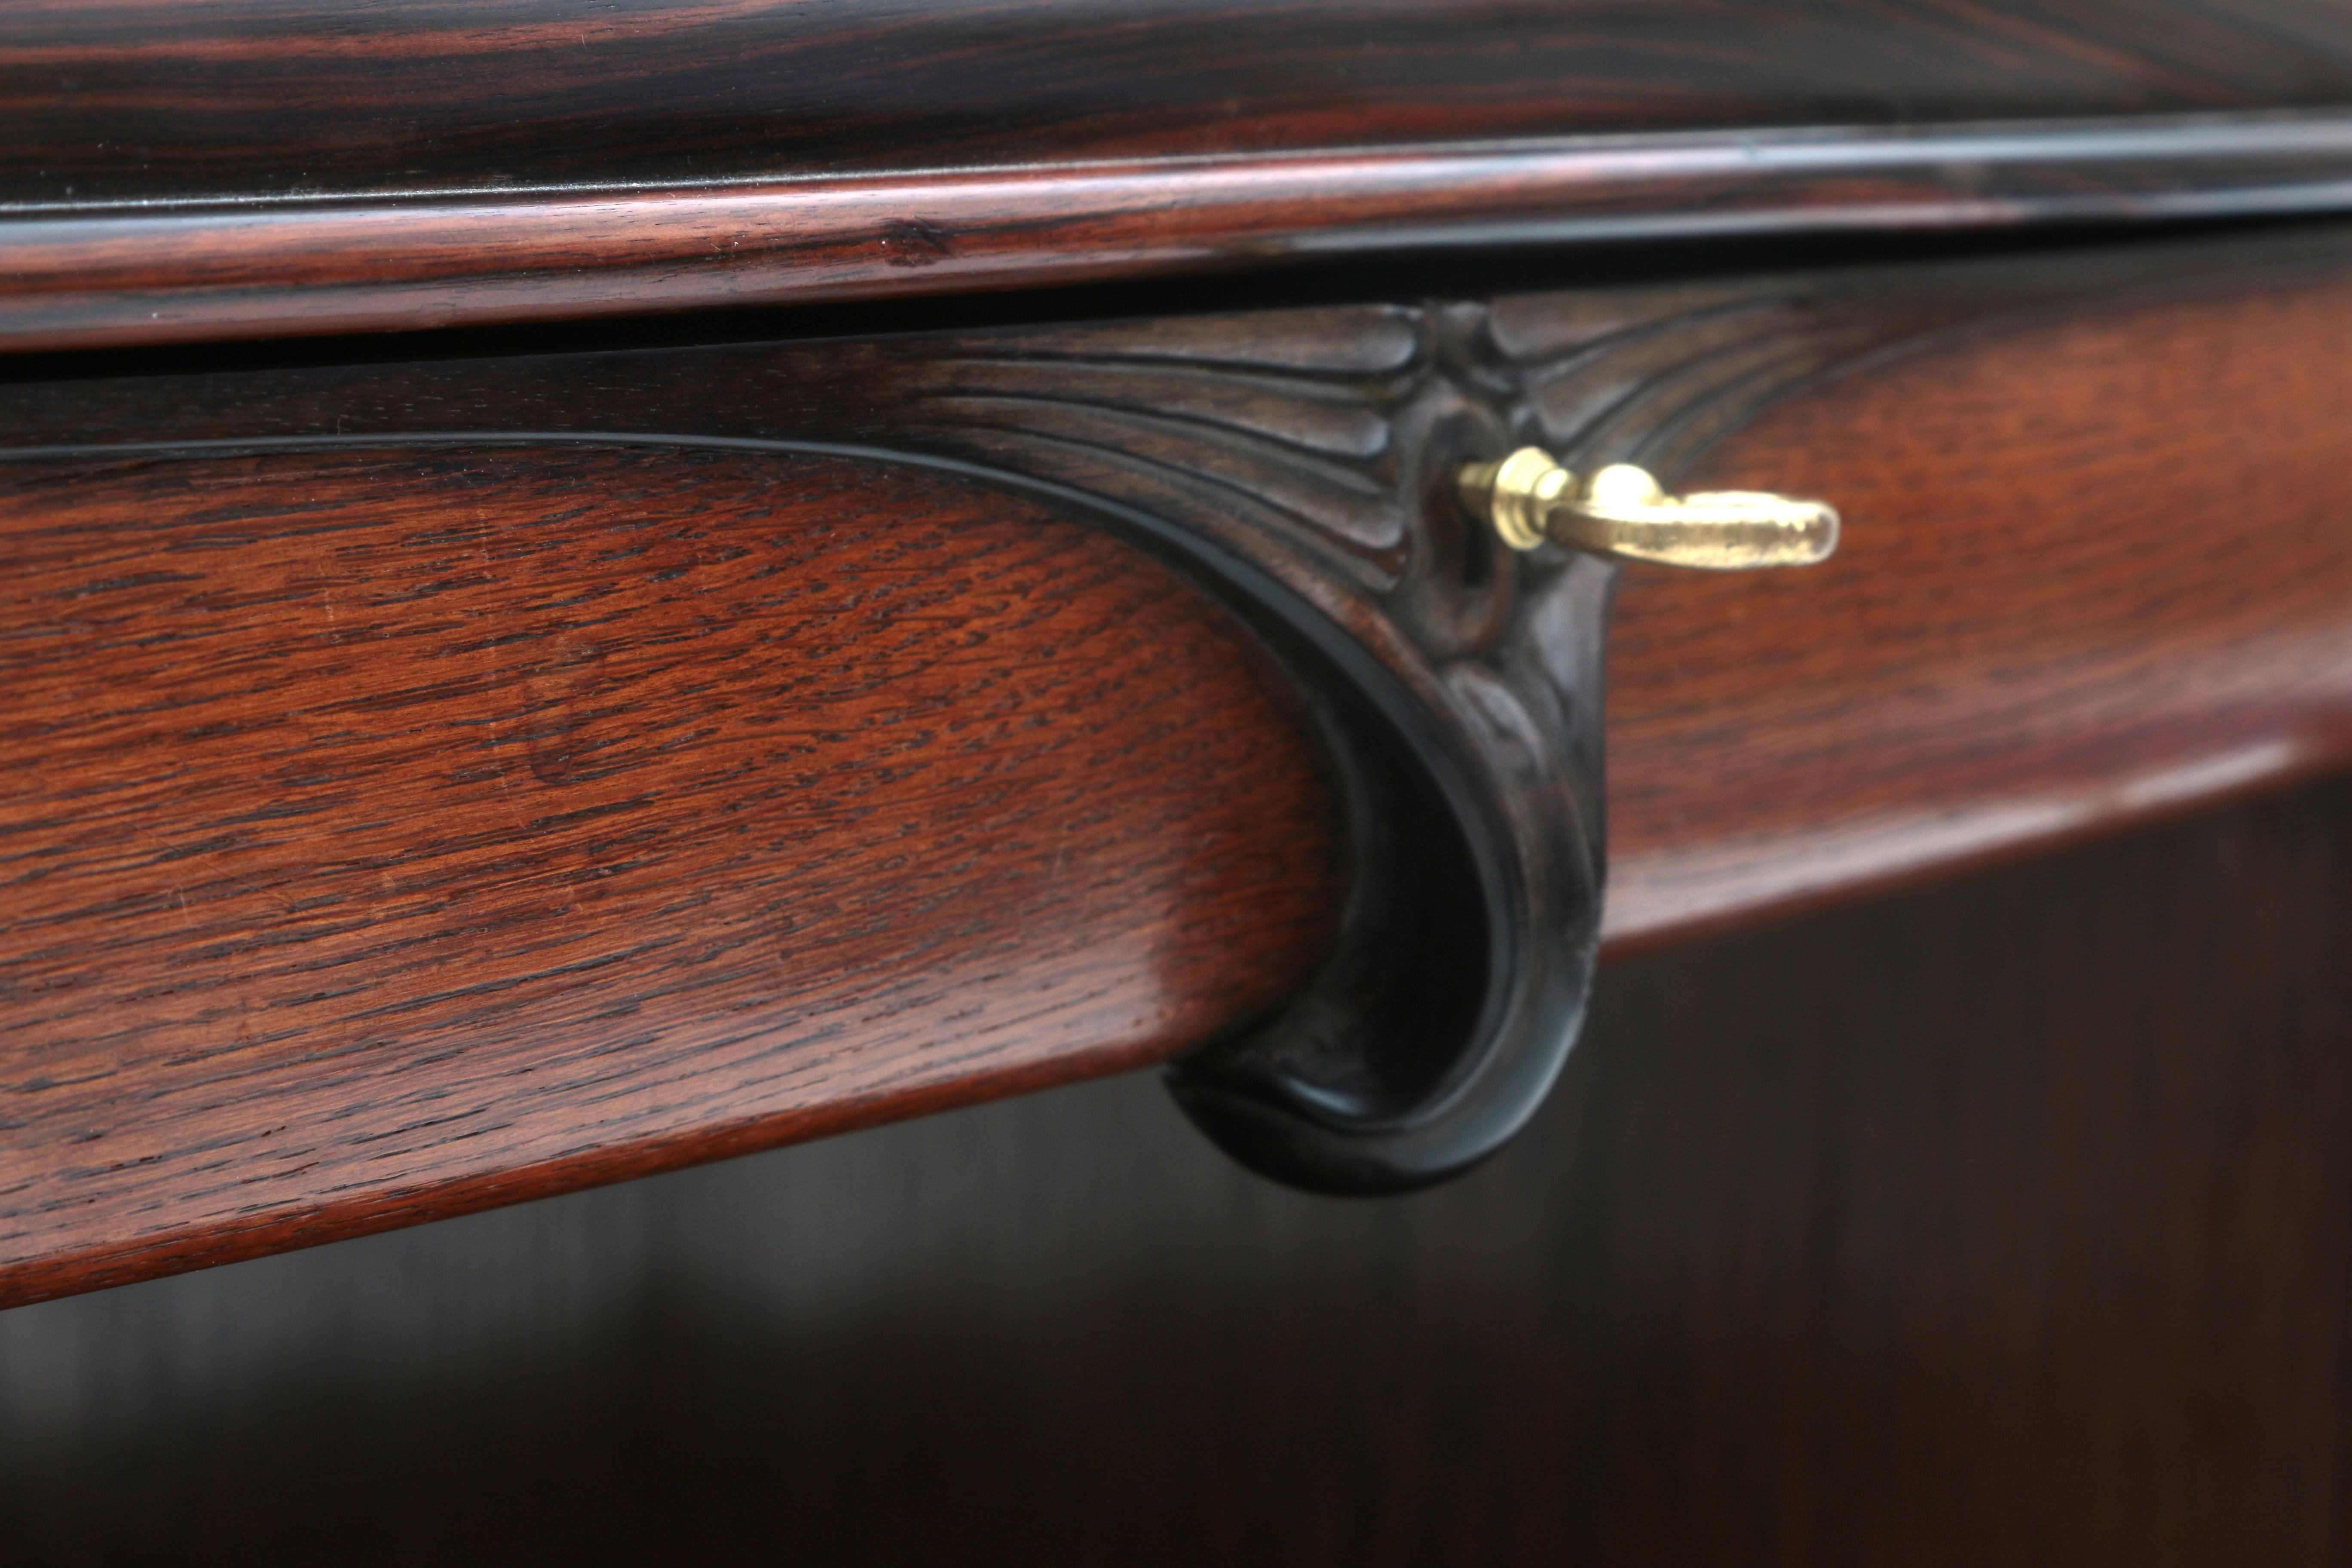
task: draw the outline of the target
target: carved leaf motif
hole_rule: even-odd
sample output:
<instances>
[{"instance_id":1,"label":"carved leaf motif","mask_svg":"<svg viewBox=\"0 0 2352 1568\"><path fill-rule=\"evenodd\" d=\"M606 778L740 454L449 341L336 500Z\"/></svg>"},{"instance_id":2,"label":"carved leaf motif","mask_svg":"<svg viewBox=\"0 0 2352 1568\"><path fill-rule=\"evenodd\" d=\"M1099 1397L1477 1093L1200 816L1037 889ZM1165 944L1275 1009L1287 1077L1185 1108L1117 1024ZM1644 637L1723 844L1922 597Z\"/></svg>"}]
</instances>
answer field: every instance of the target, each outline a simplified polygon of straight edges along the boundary
<instances>
[{"instance_id":1,"label":"carved leaf motif","mask_svg":"<svg viewBox=\"0 0 2352 1568\"><path fill-rule=\"evenodd\" d=\"M1423 312L1396 307L1288 312L1276 321L1149 322L1044 331L953 343L906 381L903 419L933 446L1102 493L1221 533L1244 518L1376 591L1393 585L1404 564L1410 512L1400 492L1394 416L1429 381L1433 358Z\"/></svg>"},{"instance_id":2,"label":"carved leaf motif","mask_svg":"<svg viewBox=\"0 0 2352 1568\"><path fill-rule=\"evenodd\" d=\"M1783 284L1733 283L1524 296L1497 302L1359 307L1013 331L950 340L900 372L894 434L970 459L1068 484L1223 536L1239 529L1276 540L1377 598L1409 587L1430 627L1430 570L1462 570L1460 543L1433 536L1455 520L1433 516L1420 450L1433 405L1481 407L1514 439L1544 445L1572 467L1634 460L1669 477L1773 400L1899 340L1924 336L1981 308L1964 297L1797 278Z\"/></svg>"}]
</instances>

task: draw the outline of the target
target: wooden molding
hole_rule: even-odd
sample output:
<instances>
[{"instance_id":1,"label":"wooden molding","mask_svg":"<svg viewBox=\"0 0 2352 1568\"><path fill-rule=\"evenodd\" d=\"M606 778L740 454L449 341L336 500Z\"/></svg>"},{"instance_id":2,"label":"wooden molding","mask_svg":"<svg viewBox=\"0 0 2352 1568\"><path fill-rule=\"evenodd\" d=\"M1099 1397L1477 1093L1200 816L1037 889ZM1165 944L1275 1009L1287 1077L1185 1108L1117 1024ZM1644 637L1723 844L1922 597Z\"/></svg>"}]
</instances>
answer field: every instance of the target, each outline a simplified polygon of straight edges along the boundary
<instances>
[{"instance_id":1,"label":"wooden molding","mask_svg":"<svg viewBox=\"0 0 2352 1568\"><path fill-rule=\"evenodd\" d=\"M2352 27L2333 6L2302 0L1647 0L1638 6L1557 0L1005 0L982 7L904 5L894 0L646 0L617 10L596 0L385 0L359 8L328 0L222 0L196 8L153 0L11 5L0 21L0 202L45 207L292 195L349 200L435 192L491 196L588 186L663 188L813 175L871 176L1258 154L1306 157L1533 139L1717 132L1727 148L1751 133L1818 126L1860 134L1958 124L2340 110L2352 100Z\"/></svg>"},{"instance_id":2,"label":"wooden molding","mask_svg":"<svg viewBox=\"0 0 2352 1568\"><path fill-rule=\"evenodd\" d=\"M1451 496L1457 464L1534 440L1580 464L1634 459L1672 479L1827 496L1848 510L1846 552L1826 568L1761 581L1630 575L1610 737L1617 857L1608 927L1618 951L2172 811L2352 759L2347 464L2326 391L2352 343L2352 249L2326 233L2002 261L1459 301L881 338L24 383L0 388L16 536L29 550L90 472L219 472L223 520L284 506L245 464L463 461L556 476L637 452L749 474L856 469L819 515L878 529L901 482L1001 500L1013 532L1078 520L1119 532L1220 594L1307 693L1286 753L1253 735L1216 785L1322 801L1283 758L1318 734L1347 824L1349 883L1291 883L1339 926L1324 964L1288 945L1245 1011L1209 1005L1184 1026L1044 1047L1029 1075L954 1071L914 1097L735 1121L723 1100L661 1131L622 1130L437 1186L289 1194L246 1243L218 1216L168 1241L81 1234L23 1262L94 1247L105 1268L40 1278L99 1279L601 1178L873 1115L1171 1053L1222 1033L1176 1068L1178 1090L1228 1146L1297 1180L1374 1186L1430 1178L1494 1146L1531 1108L1575 1032L1598 930L1601 635L1617 570L1579 557L1501 552ZM25 816L33 847L100 828L98 795L51 783L110 753L63 749L65 730L27 733L14 754L54 801ZM89 614L88 594L24 599L11 646L28 659ZM133 547L90 581L166 605L179 591ZM1304 905L1261 900L1244 877L1232 893L1300 931ZM191 690L234 690L231 669L190 668ZM36 934L18 933L16 962L49 963ZM1089 790L1123 789L1123 763L1089 773Z\"/></svg>"},{"instance_id":3,"label":"wooden molding","mask_svg":"<svg viewBox=\"0 0 2352 1568\"><path fill-rule=\"evenodd\" d=\"M1860 133L1795 131L1066 164L643 189L578 189L531 195L236 200L148 206L0 210L0 353L509 324L710 309L795 305L1102 281L1360 255L1592 241L2335 212L2352 203L2352 115L2316 113L2253 119L1937 128Z\"/></svg>"}]
</instances>

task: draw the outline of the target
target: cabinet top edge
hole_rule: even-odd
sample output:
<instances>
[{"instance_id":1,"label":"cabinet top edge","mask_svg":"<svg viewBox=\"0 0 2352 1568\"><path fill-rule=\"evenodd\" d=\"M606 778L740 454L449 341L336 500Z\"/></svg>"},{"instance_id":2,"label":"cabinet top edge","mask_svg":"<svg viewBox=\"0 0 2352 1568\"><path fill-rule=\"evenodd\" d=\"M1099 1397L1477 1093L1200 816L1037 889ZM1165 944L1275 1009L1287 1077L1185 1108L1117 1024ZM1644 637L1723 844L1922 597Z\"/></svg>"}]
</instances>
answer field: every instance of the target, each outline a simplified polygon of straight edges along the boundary
<instances>
[{"instance_id":1,"label":"cabinet top edge","mask_svg":"<svg viewBox=\"0 0 2352 1568\"><path fill-rule=\"evenodd\" d=\"M487 195L463 191L0 209L0 352L39 352L535 322L1037 289L1370 256L1832 232L1958 230L2057 223L2113 226L2352 210L2352 110L2285 113L1532 139L670 184L589 185Z\"/></svg>"}]
</instances>

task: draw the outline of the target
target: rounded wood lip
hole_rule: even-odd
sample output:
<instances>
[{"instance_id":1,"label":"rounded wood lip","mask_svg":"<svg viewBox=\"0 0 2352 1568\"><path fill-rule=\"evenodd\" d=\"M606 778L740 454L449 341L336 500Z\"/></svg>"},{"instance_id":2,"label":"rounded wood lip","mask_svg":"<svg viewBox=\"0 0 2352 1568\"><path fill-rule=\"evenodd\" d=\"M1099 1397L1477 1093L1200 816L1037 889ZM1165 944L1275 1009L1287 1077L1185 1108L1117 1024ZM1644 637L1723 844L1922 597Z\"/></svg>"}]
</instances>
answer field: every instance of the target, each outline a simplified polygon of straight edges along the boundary
<instances>
[{"instance_id":1,"label":"rounded wood lip","mask_svg":"<svg viewBox=\"0 0 2352 1568\"><path fill-rule=\"evenodd\" d=\"M726 308L772 307L1115 280L1377 253L1861 228L1967 228L2048 222L2120 222L2341 210L2352 202L2352 112L2201 116L1863 132L1801 130L1491 142L1337 152L1073 163L696 185L552 187L522 196L446 192L0 209L0 350L26 352L521 323Z\"/></svg>"},{"instance_id":2,"label":"rounded wood lip","mask_svg":"<svg viewBox=\"0 0 2352 1568\"><path fill-rule=\"evenodd\" d=\"M0 1300L10 1304L637 1174L1156 1062L1280 1004L1323 961L1345 877L1330 788L1287 686L1230 614L1140 550L1039 503L940 471L886 470L847 457L572 447L216 453L16 474L0 525L11 624L50 624L8 661L18 738L0 816L45 840L38 875L17 873L0 952L13 1000L0 1057ZM111 562L159 549L180 564L126 576ZM52 586L97 616L41 623ZM106 806L43 805L81 789Z\"/></svg>"}]
</instances>

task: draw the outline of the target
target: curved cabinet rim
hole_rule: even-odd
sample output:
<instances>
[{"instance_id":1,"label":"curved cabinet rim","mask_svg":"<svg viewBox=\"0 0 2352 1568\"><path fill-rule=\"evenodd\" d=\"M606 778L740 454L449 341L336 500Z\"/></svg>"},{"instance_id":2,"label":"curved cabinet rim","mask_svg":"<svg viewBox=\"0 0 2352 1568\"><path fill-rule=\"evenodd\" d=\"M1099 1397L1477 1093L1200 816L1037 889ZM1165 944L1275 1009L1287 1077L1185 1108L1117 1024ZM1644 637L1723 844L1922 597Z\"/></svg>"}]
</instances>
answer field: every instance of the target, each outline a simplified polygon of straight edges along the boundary
<instances>
[{"instance_id":1,"label":"curved cabinet rim","mask_svg":"<svg viewBox=\"0 0 2352 1568\"><path fill-rule=\"evenodd\" d=\"M2299 111L1942 124L1873 129L1808 127L1516 139L619 186L562 184L545 190L245 195L194 203L0 203L0 353L17 353L473 328L1060 287L1341 259L1622 242L2071 225L2135 226L2343 212L2352 205L2352 112L2315 108Z\"/></svg>"},{"instance_id":2,"label":"curved cabinet rim","mask_svg":"<svg viewBox=\"0 0 2352 1568\"><path fill-rule=\"evenodd\" d=\"M13 456L418 444L641 443L837 455L940 468L1037 495L1113 525L1216 588L1299 681L1347 801L1356 880L1339 951L1322 977L1279 1016L1204 1046L1171 1069L1171 1089L1211 1134L1257 1168L1320 1191L1392 1191L1442 1177L1491 1153L1539 1102L1572 1042L1592 977L1602 882L1602 653L1616 569L1557 549L1502 553L1450 497L1458 466L1533 443L1581 468L1629 460L1672 480L1726 436L1790 393L1991 322L2131 293L2152 299L2343 270L2344 237L2322 234L1931 268L1720 280L1503 299L1016 328L879 340L730 345L81 384L56 409L39 406L37 385L0 390L27 410ZM70 440L67 407L96 411L97 439ZM125 444L142 425L171 437Z\"/></svg>"}]
</instances>

